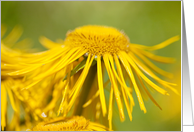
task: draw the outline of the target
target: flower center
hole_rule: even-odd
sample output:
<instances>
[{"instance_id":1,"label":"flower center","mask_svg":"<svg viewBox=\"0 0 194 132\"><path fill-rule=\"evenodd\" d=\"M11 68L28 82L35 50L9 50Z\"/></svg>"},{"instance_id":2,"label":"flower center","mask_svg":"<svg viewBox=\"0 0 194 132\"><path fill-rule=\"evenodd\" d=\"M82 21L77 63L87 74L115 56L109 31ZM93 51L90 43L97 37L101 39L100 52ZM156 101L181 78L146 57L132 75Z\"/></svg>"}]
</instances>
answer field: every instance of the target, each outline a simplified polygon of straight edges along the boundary
<instances>
[{"instance_id":1,"label":"flower center","mask_svg":"<svg viewBox=\"0 0 194 132\"><path fill-rule=\"evenodd\" d=\"M59 121L52 120L49 122L45 122L39 123L35 128L34 126L33 131L77 131L86 130L87 127L89 123L90 122L83 117L76 116L68 120L57 120Z\"/></svg>"},{"instance_id":2,"label":"flower center","mask_svg":"<svg viewBox=\"0 0 194 132\"><path fill-rule=\"evenodd\" d=\"M94 55L102 55L106 53L112 54L116 53L121 50L126 51L128 51L127 50L129 46L129 40L127 36L123 33L114 28L110 27L102 26L82 26L84 27L77 28L73 31L69 33L67 33L67 37L65 41L65 45L72 47L82 47L87 50L88 50L88 52Z\"/></svg>"}]
</instances>

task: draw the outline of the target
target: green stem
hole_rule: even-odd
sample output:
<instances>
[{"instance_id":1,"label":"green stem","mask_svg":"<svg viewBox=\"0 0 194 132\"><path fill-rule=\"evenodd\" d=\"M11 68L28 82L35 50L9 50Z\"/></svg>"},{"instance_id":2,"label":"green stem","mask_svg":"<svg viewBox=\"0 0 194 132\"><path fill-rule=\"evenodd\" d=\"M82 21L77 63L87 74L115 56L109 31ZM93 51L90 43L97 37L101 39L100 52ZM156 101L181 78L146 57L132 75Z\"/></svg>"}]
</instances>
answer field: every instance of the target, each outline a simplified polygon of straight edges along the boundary
<instances>
[{"instance_id":1,"label":"green stem","mask_svg":"<svg viewBox=\"0 0 194 132\"><path fill-rule=\"evenodd\" d=\"M87 76L82 87L82 90L80 94L81 96L82 97L78 99L80 100L76 100L80 102L78 103L77 104L75 112L75 115L81 115L83 111L83 106L85 102L86 102L89 95L90 91L92 87L93 82L97 73L97 66L96 65L92 66L91 66Z\"/></svg>"}]
</instances>

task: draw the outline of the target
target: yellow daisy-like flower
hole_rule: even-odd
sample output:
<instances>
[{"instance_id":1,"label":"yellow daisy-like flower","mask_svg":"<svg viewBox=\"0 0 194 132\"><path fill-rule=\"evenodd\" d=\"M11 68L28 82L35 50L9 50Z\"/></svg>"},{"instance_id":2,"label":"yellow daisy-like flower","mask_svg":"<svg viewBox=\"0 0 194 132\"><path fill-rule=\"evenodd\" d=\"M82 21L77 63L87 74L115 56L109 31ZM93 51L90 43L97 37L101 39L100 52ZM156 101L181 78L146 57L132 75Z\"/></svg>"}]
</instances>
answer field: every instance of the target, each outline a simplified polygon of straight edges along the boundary
<instances>
[{"instance_id":1,"label":"yellow daisy-like flower","mask_svg":"<svg viewBox=\"0 0 194 132\"><path fill-rule=\"evenodd\" d=\"M14 79L6 75L1 74L1 109L2 107L1 114L1 127L3 131L5 127L9 127L7 125L7 114L8 100L7 98L9 97L10 102L13 109L14 110L13 123L12 127L14 127L14 129L19 130L19 121L18 123L19 117L19 111L20 113L19 102L20 100L15 92L13 88L14 87L13 84L15 81ZM11 46L12 46L17 43L17 42L20 37L22 33L22 29L18 26L16 26L3 40L2 38L6 32L6 26L2 25L1 24L2 29L1 30L1 73L8 72L9 72L16 69L9 70L8 66L6 65L13 65L19 60L17 57L20 53L16 51L14 51L5 46L4 44ZM29 43L28 39L24 39L23 41L18 42L18 43L22 44L28 41ZM17 79L21 79L21 76L18 76Z\"/></svg>"},{"instance_id":2,"label":"yellow daisy-like flower","mask_svg":"<svg viewBox=\"0 0 194 132\"><path fill-rule=\"evenodd\" d=\"M1 126L2 130L4 130L6 126L6 130L20 130L20 115L22 115L21 108L20 109L21 103L24 108L25 112L27 107L32 106L32 101L29 101L33 99L28 95L26 94L27 90L21 92L21 89L25 87L24 83L25 81L24 76L20 75L16 77L9 76L9 75L3 73L12 72L16 70L18 70L22 67L18 67L17 64L22 58L22 54L27 52L25 51L31 51L31 49L28 50L27 47L31 45L31 43L30 39L24 39L20 41L18 41L21 36L23 31L21 27L19 26L15 26L11 32L6 36L4 38L4 36L6 32L6 26L2 25L1 26L1 77L1 109L2 107L1 116ZM8 122L7 117L8 119L8 112L9 102L14 111L13 116L11 122ZM25 119L29 121L31 120L26 118L26 117L31 115L31 113L30 113L26 113L25 115ZM14 47L14 50L8 47ZM27 102L27 106L23 105ZM37 100L36 102L36 107L37 105ZM31 99L26 99L26 98L30 98ZM36 100L40 99L40 97ZM43 104L41 101L41 105ZM28 92L30 92L29 89ZM8 99L9 96L9 101Z\"/></svg>"},{"instance_id":3,"label":"yellow daisy-like flower","mask_svg":"<svg viewBox=\"0 0 194 132\"><path fill-rule=\"evenodd\" d=\"M84 117L80 116L73 116L75 117L67 118L61 117L53 119L53 120L42 122L35 126L32 130L33 131L105 131L110 130L104 126L97 123L95 123L85 119Z\"/></svg>"},{"instance_id":4,"label":"yellow daisy-like flower","mask_svg":"<svg viewBox=\"0 0 194 132\"><path fill-rule=\"evenodd\" d=\"M130 120L132 120L132 106L134 106L134 101L131 92L131 88L133 88L137 96L141 110L146 114L146 109L143 100L140 89L142 87L153 102L160 108L161 108L153 98L145 86L147 84L160 93L164 95L168 95L167 91L158 86L145 75L146 74L163 86L172 90L177 93L177 91L171 86L175 86L175 84L164 81L155 75L150 68L161 75L171 78L172 74L162 70L153 64L149 59L164 63L170 63L175 62L173 58L162 57L152 54L150 51L161 49L174 42L179 40L179 36L173 37L157 45L151 47L147 46L130 43L129 38L122 32L112 27L100 26L82 26L84 27L77 28L73 31L67 33L67 36L62 45L51 41L46 38L42 37L40 41L44 45L50 49L50 50L43 52L31 54L23 54L24 58L20 60L17 66L21 68L21 69L11 72L3 73L9 76L13 76L24 75L28 76L41 67L47 67L47 70L42 71L32 78L27 78L34 82L25 88L29 88L46 78L59 72L65 69L64 76L66 76L62 102L61 103L60 109L64 108L66 112L70 110L75 103L77 98L80 94L82 87L90 68L93 64L97 63L97 76L98 86L97 97L99 94L103 117L108 113L108 118L110 127L111 129L112 117L112 108L113 98L115 98L118 106L121 121L125 120L122 101L123 98ZM107 109L107 105L105 100L102 71L103 64L105 65L111 84L108 111ZM71 76L76 73L73 69L78 69L84 65L84 68L76 82L72 84L71 81ZM125 78L123 74L125 72L127 73L131 83L130 88L126 85ZM77 60L83 56L86 58L77 65L78 66L72 64Z\"/></svg>"}]
</instances>

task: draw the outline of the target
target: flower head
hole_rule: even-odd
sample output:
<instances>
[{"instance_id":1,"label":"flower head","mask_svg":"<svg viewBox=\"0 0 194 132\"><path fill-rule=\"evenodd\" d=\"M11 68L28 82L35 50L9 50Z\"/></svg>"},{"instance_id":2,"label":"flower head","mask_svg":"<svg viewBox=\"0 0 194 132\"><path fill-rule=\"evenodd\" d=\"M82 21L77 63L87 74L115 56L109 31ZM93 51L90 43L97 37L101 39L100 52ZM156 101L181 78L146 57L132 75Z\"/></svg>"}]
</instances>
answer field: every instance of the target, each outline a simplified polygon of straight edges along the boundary
<instances>
[{"instance_id":1,"label":"flower head","mask_svg":"<svg viewBox=\"0 0 194 132\"><path fill-rule=\"evenodd\" d=\"M105 55L106 54L112 54L110 55L116 54L120 51L127 51L127 50L129 46L129 40L127 36L123 33L114 28L110 27L100 26L85 26L78 28L71 32L68 32L67 37L64 42L66 46L73 47L79 47L87 50L87 53L92 55L101 56Z\"/></svg>"},{"instance_id":2,"label":"flower head","mask_svg":"<svg viewBox=\"0 0 194 132\"><path fill-rule=\"evenodd\" d=\"M73 116L75 117L67 118L61 117L53 119L48 121L42 122L35 126L32 130L35 131L104 131L109 130L106 127L97 123L95 123L85 119L84 117L80 116Z\"/></svg>"},{"instance_id":3,"label":"flower head","mask_svg":"<svg viewBox=\"0 0 194 132\"><path fill-rule=\"evenodd\" d=\"M141 89L143 89L153 102L160 108L161 108L150 94L146 87L147 84L163 95L168 95L167 91L159 86L150 79L151 78L161 85L172 90L177 93L176 89L172 88L175 84L160 79L152 70L162 75L170 78L172 74L162 70L153 64L149 59L165 63L172 63L174 59L155 55L149 51L151 51L160 49L180 39L178 36L173 37L157 45L149 47L149 46L140 45L131 43L126 35L115 28L102 26L94 26L90 25L77 28L73 31L68 32L63 44L59 44L51 41L44 37L39 40L44 46L49 47L50 50L38 53L30 54L24 54L18 65L21 69L5 73L8 76L17 76L21 75L26 76L27 80L33 80L33 82L25 88L29 88L45 79L45 78L53 76L59 73L65 76L64 82L60 82L60 86L63 86L63 98L59 110L63 109L66 113L71 109L80 95L80 91L84 89L83 84L89 72L89 69L96 64L97 72L98 91L103 115L104 117L108 112L108 118L110 126L112 121L113 97L116 101L118 106L121 122L125 119L123 103L123 99L127 109L130 120L132 120L132 108L134 105L134 101L132 96L131 89L134 89L138 99L140 108L145 113L147 112L141 93ZM103 76L102 72L104 65L110 80L111 86L108 110L107 109L107 104L105 100ZM126 84L124 73L127 73L131 83L130 86ZM75 81L74 76L78 71L82 71L80 75ZM85 58L77 64L78 58ZM36 76L29 77L36 71ZM37 72L38 69L44 69Z\"/></svg>"},{"instance_id":4,"label":"flower head","mask_svg":"<svg viewBox=\"0 0 194 132\"><path fill-rule=\"evenodd\" d=\"M20 123L19 119L22 114L20 106L22 105L26 113L25 118L27 121L25 122L29 122L29 117L28 119L26 118L33 114L28 111L36 111L37 106L40 104L40 99L46 95L40 96L35 96L34 91L25 90L21 91L21 89L25 87L25 77L22 75L15 76L11 76L7 75L7 73L22 69L23 68L16 64L22 59L24 59L22 55L26 53L26 51L32 51L26 48L31 44L31 43L30 39L24 39L18 42L19 39L22 34L23 30L20 26L15 26L11 32L6 36L4 38L4 35L6 31L6 26L2 25L1 33L1 87L1 105L2 109L1 114L1 119L2 125L1 123L2 130L14 130L20 130ZM13 117L11 121L11 122L7 120L8 116L7 112L10 104L13 109ZM42 86L39 90L45 90ZM14 50L9 47L14 47L16 48ZM41 99L41 107L43 103ZM18 50L16 47L19 47ZM30 80L29 83L31 83ZM37 90L36 93L38 93ZM47 89L48 91L48 86ZM8 99L9 96L9 101ZM36 104L35 102L36 99Z\"/></svg>"},{"instance_id":5,"label":"flower head","mask_svg":"<svg viewBox=\"0 0 194 132\"><path fill-rule=\"evenodd\" d=\"M15 128L13 129L19 130L19 123L17 120L19 119L20 113L19 115L20 107L19 102L21 101L20 98L17 93L19 91L15 91L15 88L13 88L18 86L19 85L15 85L17 81L17 80L21 80L23 78L20 76L15 77L17 78L13 78L11 77L6 75L7 72L11 72L13 70L17 69L17 65L14 69L13 66L19 59L18 55L19 56L21 52L19 51L12 50L6 46L12 46L16 44L17 43L24 44L25 42L29 42L28 39L25 39L19 42L17 42L20 37L22 33L22 31L21 27L17 26L3 39L4 35L6 32L6 26L2 25L1 34L1 109L2 107L1 114L1 126L3 131L6 128L4 127L8 128L11 126ZM9 124L7 120L8 96L14 112L12 125ZM9 66L12 65L11 67Z\"/></svg>"}]
</instances>

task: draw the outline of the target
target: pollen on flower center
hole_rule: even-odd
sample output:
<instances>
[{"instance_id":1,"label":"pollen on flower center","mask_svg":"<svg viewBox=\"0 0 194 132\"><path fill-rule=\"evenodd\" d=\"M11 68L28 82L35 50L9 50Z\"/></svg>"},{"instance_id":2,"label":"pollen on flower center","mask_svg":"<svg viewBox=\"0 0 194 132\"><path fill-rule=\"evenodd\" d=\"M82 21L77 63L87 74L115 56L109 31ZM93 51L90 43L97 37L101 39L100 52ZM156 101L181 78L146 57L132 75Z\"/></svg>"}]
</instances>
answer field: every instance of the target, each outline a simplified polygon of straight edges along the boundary
<instances>
[{"instance_id":1,"label":"pollen on flower center","mask_svg":"<svg viewBox=\"0 0 194 132\"><path fill-rule=\"evenodd\" d=\"M129 46L129 40L127 36L123 33L114 28L110 27L102 26L82 26L84 27L77 28L73 31L67 34L67 37L65 41L65 45L72 47L82 47L87 50L88 50L88 52L94 55L102 55L106 53L107 53L111 54L116 53L121 50L126 52Z\"/></svg>"}]
</instances>

